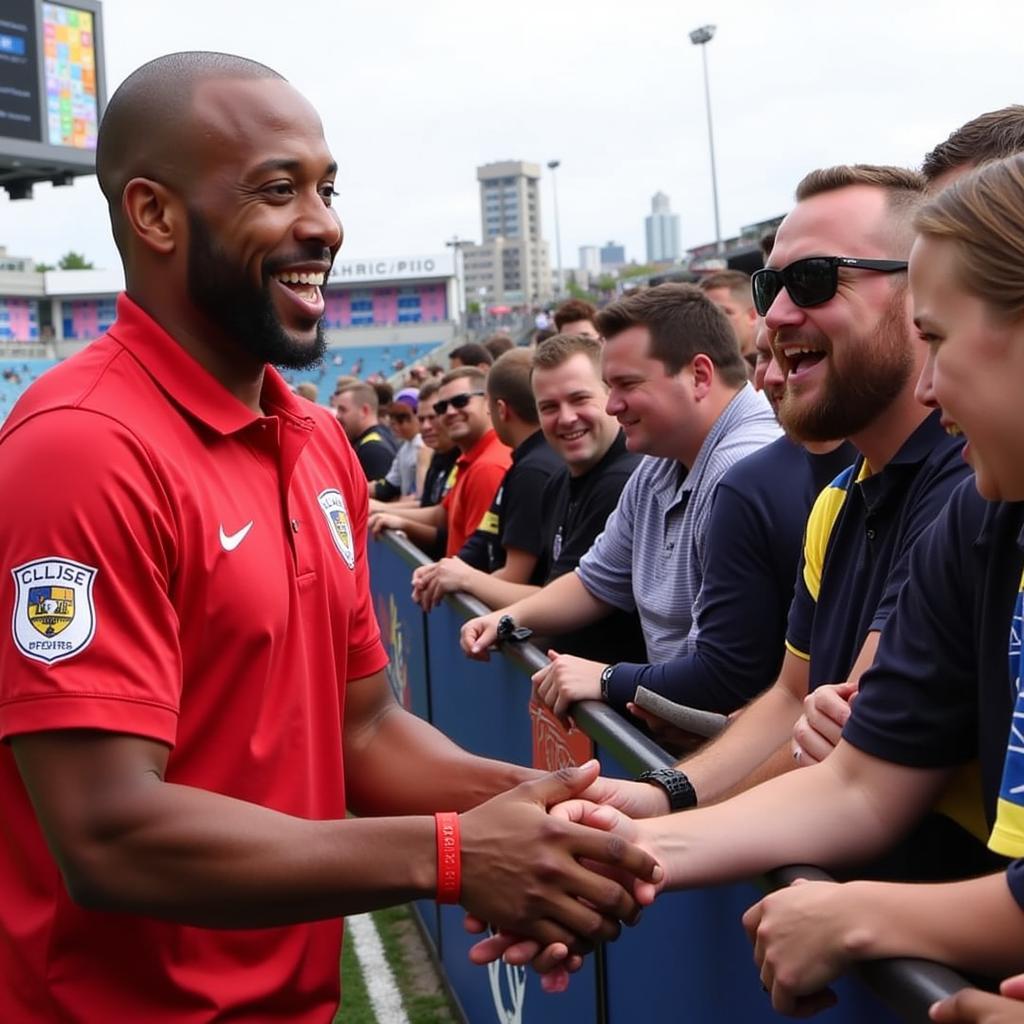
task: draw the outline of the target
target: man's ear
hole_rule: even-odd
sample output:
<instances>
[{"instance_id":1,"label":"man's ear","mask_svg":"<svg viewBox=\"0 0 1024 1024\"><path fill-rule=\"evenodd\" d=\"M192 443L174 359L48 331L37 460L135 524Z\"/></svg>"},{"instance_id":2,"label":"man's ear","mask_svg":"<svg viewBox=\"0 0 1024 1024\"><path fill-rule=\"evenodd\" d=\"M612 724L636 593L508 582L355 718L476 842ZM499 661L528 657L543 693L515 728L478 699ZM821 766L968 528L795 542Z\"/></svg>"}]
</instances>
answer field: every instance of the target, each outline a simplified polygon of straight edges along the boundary
<instances>
[{"instance_id":1,"label":"man's ear","mask_svg":"<svg viewBox=\"0 0 1024 1024\"><path fill-rule=\"evenodd\" d=\"M133 235L154 252L165 255L172 253L179 243L184 224L184 215L177 197L165 186L148 178L133 178L126 184L122 196L122 211L126 222Z\"/></svg>"},{"instance_id":2,"label":"man's ear","mask_svg":"<svg viewBox=\"0 0 1024 1024\"><path fill-rule=\"evenodd\" d=\"M704 353L697 353L690 364L695 399L699 401L707 396L710 391L714 380L715 370L714 364L708 355Z\"/></svg>"},{"instance_id":3,"label":"man's ear","mask_svg":"<svg viewBox=\"0 0 1024 1024\"><path fill-rule=\"evenodd\" d=\"M499 420L504 423L508 421L509 417L509 405L504 399L498 398L495 401L495 406Z\"/></svg>"}]
</instances>

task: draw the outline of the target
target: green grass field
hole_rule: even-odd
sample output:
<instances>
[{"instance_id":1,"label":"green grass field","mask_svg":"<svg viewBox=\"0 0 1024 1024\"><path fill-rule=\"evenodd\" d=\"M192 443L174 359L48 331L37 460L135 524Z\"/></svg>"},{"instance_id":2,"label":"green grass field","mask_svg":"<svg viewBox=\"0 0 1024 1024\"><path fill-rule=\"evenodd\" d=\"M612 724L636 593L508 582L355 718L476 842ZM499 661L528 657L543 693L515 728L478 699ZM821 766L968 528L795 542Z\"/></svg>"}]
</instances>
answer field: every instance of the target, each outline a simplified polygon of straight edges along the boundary
<instances>
[{"instance_id":1,"label":"green grass field","mask_svg":"<svg viewBox=\"0 0 1024 1024\"><path fill-rule=\"evenodd\" d=\"M395 978L410 1024L455 1024L459 1019L440 984L409 908L403 906L376 912L372 914L387 959ZM334 1024L393 1024L386 1020L378 1020L364 981L352 938L346 934L341 966L342 986L342 1002Z\"/></svg>"}]
</instances>

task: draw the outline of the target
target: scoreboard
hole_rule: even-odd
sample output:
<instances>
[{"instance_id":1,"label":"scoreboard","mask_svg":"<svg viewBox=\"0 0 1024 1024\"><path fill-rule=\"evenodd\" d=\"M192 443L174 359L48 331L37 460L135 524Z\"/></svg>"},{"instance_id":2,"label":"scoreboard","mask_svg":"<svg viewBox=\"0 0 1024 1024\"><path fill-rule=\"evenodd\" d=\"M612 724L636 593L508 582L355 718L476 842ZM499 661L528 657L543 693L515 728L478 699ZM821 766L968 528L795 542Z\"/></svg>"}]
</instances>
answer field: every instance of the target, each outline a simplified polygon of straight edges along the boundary
<instances>
[{"instance_id":1,"label":"scoreboard","mask_svg":"<svg viewBox=\"0 0 1024 1024\"><path fill-rule=\"evenodd\" d=\"M103 57L102 17L100 0L4 0L0 5L0 186L5 186L13 199L29 196L33 182L49 180L64 185L77 175L94 173L97 130L106 98Z\"/></svg>"}]
</instances>

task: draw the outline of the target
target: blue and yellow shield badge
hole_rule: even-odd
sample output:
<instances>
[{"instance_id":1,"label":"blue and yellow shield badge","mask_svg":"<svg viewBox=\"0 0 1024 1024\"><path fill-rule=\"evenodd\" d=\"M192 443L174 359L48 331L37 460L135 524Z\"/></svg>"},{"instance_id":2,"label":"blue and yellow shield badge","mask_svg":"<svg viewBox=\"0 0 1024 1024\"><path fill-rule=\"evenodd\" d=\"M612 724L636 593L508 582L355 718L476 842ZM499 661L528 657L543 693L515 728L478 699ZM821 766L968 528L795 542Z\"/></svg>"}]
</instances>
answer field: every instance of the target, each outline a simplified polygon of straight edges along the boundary
<instances>
[{"instance_id":1,"label":"blue and yellow shield badge","mask_svg":"<svg viewBox=\"0 0 1024 1024\"><path fill-rule=\"evenodd\" d=\"M97 569L68 559L58 558L45 558L26 563L13 570L16 590L12 627L15 644L27 657L49 664L77 654L88 646L95 632L95 618L92 593Z\"/></svg>"},{"instance_id":2,"label":"blue and yellow shield badge","mask_svg":"<svg viewBox=\"0 0 1024 1024\"><path fill-rule=\"evenodd\" d=\"M73 588L49 585L40 587L31 587L29 591L27 613L30 624L42 635L48 637L57 635L65 630L73 621L75 614L75 592Z\"/></svg>"},{"instance_id":3,"label":"blue and yellow shield badge","mask_svg":"<svg viewBox=\"0 0 1024 1024\"><path fill-rule=\"evenodd\" d=\"M325 516L334 543L349 569L353 569L355 561L354 541L351 524L343 496L336 488L323 490L318 496L318 502Z\"/></svg>"}]
</instances>

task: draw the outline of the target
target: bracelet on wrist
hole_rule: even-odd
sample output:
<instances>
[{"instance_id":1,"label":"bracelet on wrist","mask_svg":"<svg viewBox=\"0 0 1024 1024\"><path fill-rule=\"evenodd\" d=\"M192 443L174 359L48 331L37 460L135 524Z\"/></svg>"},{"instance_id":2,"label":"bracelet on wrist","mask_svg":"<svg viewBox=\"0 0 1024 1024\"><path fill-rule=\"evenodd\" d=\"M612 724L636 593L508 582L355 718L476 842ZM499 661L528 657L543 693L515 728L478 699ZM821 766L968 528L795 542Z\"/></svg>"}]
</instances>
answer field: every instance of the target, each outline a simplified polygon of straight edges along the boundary
<instances>
[{"instance_id":1,"label":"bracelet on wrist","mask_svg":"<svg viewBox=\"0 0 1024 1024\"><path fill-rule=\"evenodd\" d=\"M456 812L437 812L435 816L437 859L437 883L436 902L443 904L458 904L461 887L461 851L459 817Z\"/></svg>"}]
</instances>

